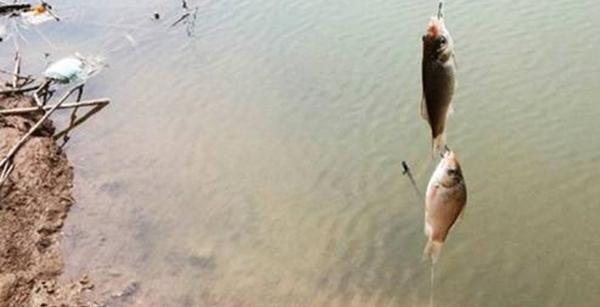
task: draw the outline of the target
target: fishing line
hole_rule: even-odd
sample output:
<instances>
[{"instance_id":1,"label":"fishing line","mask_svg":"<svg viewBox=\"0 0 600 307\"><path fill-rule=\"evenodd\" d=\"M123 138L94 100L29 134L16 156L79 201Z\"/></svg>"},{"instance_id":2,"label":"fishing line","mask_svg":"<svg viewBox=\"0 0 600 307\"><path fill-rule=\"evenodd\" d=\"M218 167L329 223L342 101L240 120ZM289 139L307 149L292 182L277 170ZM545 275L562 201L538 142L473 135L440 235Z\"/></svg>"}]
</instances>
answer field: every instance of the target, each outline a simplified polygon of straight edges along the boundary
<instances>
[{"instance_id":1,"label":"fishing line","mask_svg":"<svg viewBox=\"0 0 600 307\"><path fill-rule=\"evenodd\" d=\"M430 307L434 307L434 272L435 264L432 258L431 262L430 273Z\"/></svg>"},{"instance_id":2,"label":"fishing line","mask_svg":"<svg viewBox=\"0 0 600 307\"><path fill-rule=\"evenodd\" d=\"M43 32L36 27L34 27L34 31L49 45L51 49L56 50L60 50L46 37L47 36L43 34Z\"/></svg>"},{"instance_id":3,"label":"fishing line","mask_svg":"<svg viewBox=\"0 0 600 307\"><path fill-rule=\"evenodd\" d=\"M430 264L430 288L429 305L430 307L434 307L434 292L435 286L434 288L435 282L435 263L433 259L431 259ZM444 18L443 9L444 4L443 0L438 1L438 7L437 16L438 20L440 20ZM450 151L450 149L446 144L443 151L440 154L442 159L445 153Z\"/></svg>"}]
</instances>

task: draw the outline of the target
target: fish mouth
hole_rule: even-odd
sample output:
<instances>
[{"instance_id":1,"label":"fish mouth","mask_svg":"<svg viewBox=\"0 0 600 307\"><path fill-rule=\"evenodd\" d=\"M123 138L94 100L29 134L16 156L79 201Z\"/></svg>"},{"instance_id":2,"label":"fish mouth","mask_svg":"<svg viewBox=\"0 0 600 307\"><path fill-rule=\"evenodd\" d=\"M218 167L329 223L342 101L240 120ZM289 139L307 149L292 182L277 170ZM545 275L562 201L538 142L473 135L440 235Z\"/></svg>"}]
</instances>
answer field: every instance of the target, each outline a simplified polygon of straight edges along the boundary
<instances>
[{"instance_id":1,"label":"fish mouth","mask_svg":"<svg viewBox=\"0 0 600 307\"><path fill-rule=\"evenodd\" d=\"M431 38L434 38L442 35L444 32L445 27L444 26L443 19L440 19L436 17L431 17L427 29L426 37L427 36Z\"/></svg>"},{"instance_id":2,"label":"fish mouth","mask_svg":"<svg viewBox=\"0 0 600 307\"><path fill-rule=\"evenodd\" d=\"M462 176L461 168L457 156L454 152L449 150L444 155L442 159L441 166L444 172L443 179L441 182L442 185L447 188L450 188L462 182L463 181Z\"/></svg>"},{"instance_id":3,"label":"fish mouth","mask_svg":"<svg viewBox=\"0 0 600 307\"><path fill-rule=\"evenodd\" d=\"M455 153L453 151L449 150L448 150L444 153L443 158L443 159L447 168L451 168L453 169L458 167L459 166L459 162L457 157Z\"/></svg>"}]
</instances>

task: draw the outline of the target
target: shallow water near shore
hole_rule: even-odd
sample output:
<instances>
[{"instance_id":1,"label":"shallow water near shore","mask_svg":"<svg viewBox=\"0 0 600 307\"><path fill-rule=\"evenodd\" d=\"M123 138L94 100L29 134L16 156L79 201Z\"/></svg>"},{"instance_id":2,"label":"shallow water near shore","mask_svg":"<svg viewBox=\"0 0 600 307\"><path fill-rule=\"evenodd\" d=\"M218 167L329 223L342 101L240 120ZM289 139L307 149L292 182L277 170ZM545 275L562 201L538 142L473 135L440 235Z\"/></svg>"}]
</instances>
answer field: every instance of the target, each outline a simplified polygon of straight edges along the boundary
<instances>
[{"instance_id":1,"label":"shallow water near shore","mask_svg":"<svg viewBox=\"0 0 600 307\"><path fill-rule=\"evenodd\" d=\"M31 30L24 33L29 42L21 45L26 70L42 69L44 51L56 58L75 52L105 56L110 66L88 84L87 97L110 96L112 104L75 131L66 151L75 169L76 204L66 221L64 245L67 277L103 271L130 276L135 285L128 298L113 303L118 306L427 306L429 298L429 267L420 260L424 245L422 205L402 171L401 161L408 161L422 191L433 169L428 126L419 116L421 35L436 7L434 1L200 1L188 3L198 7L193 35L188 37L185 24L169 27L181 13L177 1L52 1L65 22L39 27L45 39ZM469 191L466 214L451 234L436 268L436 306L600 306L600 242L594 234L600 219L600 136L599 37L592 30L600 27L597 1L558 1L540 6L540 1L461 1L446 1L446 22L456 41L459 83L448 131L449 145L460 157ZM2 57L9 60L13 44L3 42ZM151 20L155 11L161 14L161 20Z\"/></svg>"}]
</instances>

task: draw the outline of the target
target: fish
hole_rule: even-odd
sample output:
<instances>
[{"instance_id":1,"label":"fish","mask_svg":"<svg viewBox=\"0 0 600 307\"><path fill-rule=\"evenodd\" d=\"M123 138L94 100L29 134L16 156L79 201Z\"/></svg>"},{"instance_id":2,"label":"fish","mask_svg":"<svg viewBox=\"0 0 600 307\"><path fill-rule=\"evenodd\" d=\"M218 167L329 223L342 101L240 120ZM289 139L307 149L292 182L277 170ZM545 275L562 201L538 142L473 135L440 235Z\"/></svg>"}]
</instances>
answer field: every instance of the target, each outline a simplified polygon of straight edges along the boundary
<instances>
[{"instance_id":1,"label":"fish","mask_svg":"<svg viewBox=\"0 0 600 307\"><path fill-rule=\"evenodd\" d=\"M445 26L440 4L440 10L437 17L431 17L428 25L426 34L422 36L423 47L422 68L422 88L423 92L421 104L421 115L428 123L431 129L432 145L432 152L443 152L443 149L446 144L446 121L452 109L452 101L456 85L455 77L456 71L456 64L454 48L454 42L448 30Z\"/></svg>"},{"instance_id":2,"label":"fish","mask_svg":"<svg viewBox=\"0 0 600 307\"><path fill-rule=\"evenodd\" d=\"M431 178L428 184L425 199L425 223L424 231L428 241L423 253L425 259L429 258L433 264L437 262L443 246L449 232L463 213L466 206L467 198L467 188L460 164L456 154L449 150L445 152L433 173Z\"/></svg>"}]
</instances>

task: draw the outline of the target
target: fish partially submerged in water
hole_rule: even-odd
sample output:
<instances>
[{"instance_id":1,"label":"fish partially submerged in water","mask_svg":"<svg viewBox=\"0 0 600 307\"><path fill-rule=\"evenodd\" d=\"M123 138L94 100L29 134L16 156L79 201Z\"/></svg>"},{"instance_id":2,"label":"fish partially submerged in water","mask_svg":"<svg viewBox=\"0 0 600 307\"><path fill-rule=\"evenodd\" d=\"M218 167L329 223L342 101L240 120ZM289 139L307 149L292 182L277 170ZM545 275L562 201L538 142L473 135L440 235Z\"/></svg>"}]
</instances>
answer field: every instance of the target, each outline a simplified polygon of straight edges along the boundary
<instances>
[{"instance_id":1,"label":"fish partially submerged in water","mask_svg":"<svg viewBox=\"0 0 600 307\"><path fill-rule=\"evenodd\" d=\"M433 153L437 150L441 152L446 144L446 135L445 131L447 118L451 108L452 99L455 88L455 72L456 68L453 39L444 24L444 20L441 13L441 6L437 17L432 17L428 25L427 32L422 38L423 42L422 75L423 98L421 105L421 114L425 120L427 120L431 128Z\"/></svg>"},{"instance_id":2,"label":"fish partially submerged in water","mask_svg":"<svg viewBox=\"0 0 600 307\"><path fill-rule=\"evenodd\" d=\"M446 151L434 172L428 184L425 201L425 235L429 238L424 253L424 257L430 258L433 263L437 261L443 245L450 230L464 210L467 199L467 192L465 182L459 162L454 152L450 151Z\"/></svg>"}]
</instances>

